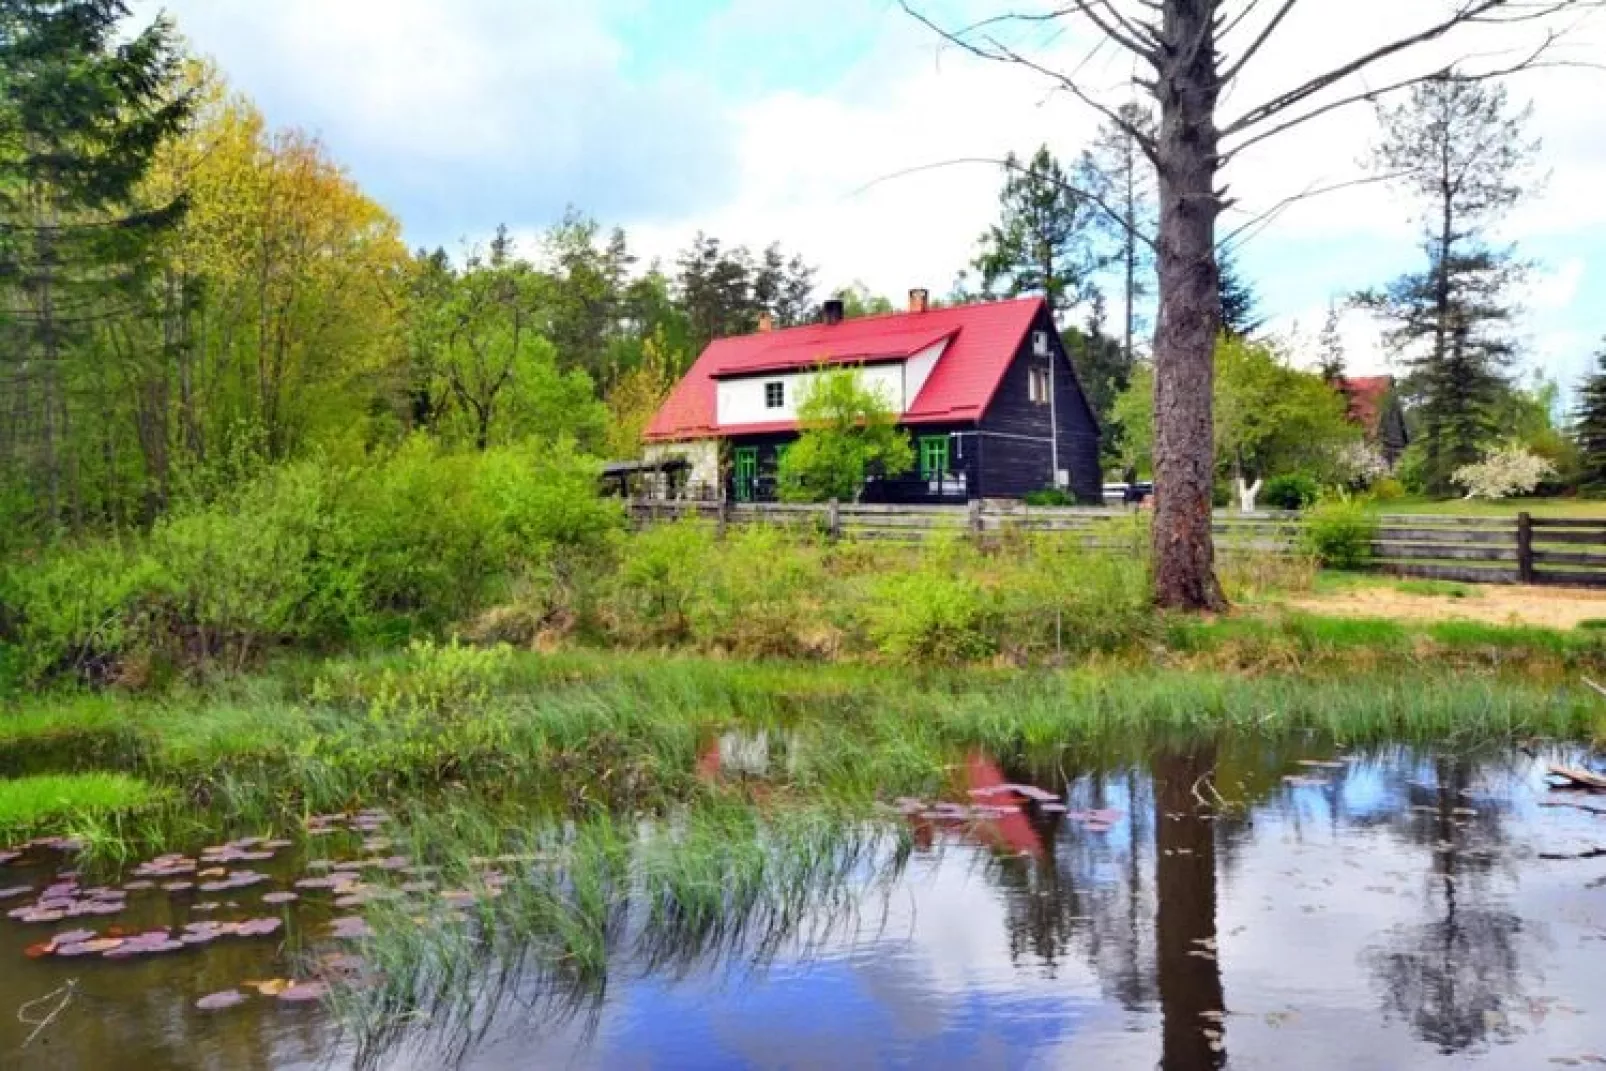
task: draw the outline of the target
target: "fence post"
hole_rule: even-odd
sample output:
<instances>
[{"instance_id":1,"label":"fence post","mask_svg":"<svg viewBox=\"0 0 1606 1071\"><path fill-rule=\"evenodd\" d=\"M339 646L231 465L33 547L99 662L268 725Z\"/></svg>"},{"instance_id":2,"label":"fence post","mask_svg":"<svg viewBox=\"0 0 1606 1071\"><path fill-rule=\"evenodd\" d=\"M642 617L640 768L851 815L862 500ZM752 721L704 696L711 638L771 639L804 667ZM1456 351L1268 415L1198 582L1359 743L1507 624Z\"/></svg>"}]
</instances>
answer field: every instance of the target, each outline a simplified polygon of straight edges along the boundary
<instances>
[{"instance_id":1,"label":"fence post","mask_svg":"<svg viewBox=\"0 0 1606 1071\"><path fill-rule=\"evenodd\" d=\"M716 502L716 539L722 541L726 537L729 520L729 501L722 496Z\"/></svg>"},{"instance_id":2,"label":"fence post","mask_svg":"<svg viewBox=\"0 0 1606 1071\"><path fill-rule=\"evenodd\" d=\"M972 499L969 503L968 527L974 538L979 542L984 533L985 527L982 503L980 499Z\"/></svg>"},{"instance_id":3,"label":"fence post","mask_svg":"<svg viewBox=\"0 0 1606 1071\"><path fill-rule=\"evenodd\" d=\"M1533 545L1533 526L1531 514L1521 511L1517 517L1517 552L1518 578L1520 583L1527 585L1535 583L1535 575Z\"/></svg>"},{"instance_id":4,"label":"fence post","mask_svg":"<svg viewBox=\"0 0 1606 1071\"><path fill-rule=\"evenodd\" d=\"M827 527L828 537L832 542L840 540L842 531L841 524L840 503L838 499L833 497L829 500L827 510Z\"/></svg>"}]
</instances>

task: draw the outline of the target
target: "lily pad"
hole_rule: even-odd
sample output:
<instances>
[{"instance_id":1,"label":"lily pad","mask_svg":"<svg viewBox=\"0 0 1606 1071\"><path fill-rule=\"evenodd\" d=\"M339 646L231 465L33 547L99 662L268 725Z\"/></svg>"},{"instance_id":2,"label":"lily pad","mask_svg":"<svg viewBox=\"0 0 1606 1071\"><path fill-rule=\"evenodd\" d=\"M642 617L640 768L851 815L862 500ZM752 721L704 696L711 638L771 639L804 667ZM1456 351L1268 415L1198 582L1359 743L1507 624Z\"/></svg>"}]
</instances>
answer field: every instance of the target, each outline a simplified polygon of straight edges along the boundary
<instances>
[{"instance_id":1,"label":"lily pad","mask_svg":"<svg viewBox=\"0 0 1606 1071\"><path fill-rule=\"evenodd\" d=\"M278 999L288 1003L308 1003L321 1001L329 995L331 989L326 983L313 981L295 983L278 994Z\"/></svg>"},{"instance_id":2,"label":"lily pad","mask_svg":"<svg viewBox=\"0 0 1606 1071\"><path fill-rule=\"evenodd\" d=\"M15 886L17 887L0 888L0 901L15 899L32 893L34 889L30 886Z\"/></svg>"},{"instance_id":3,"label":"lily pad","mask_svg":"<svg viewBox=\"0 0 1606 1071\"><path fill-rule=\"evenodd\" d=\"M53 941L59 945L64 945L78 943L95 939L99 935L95 932L88 930L75 930L55 935Z\"/></svg>"},{"instance_id":4,"label":"lily pad","mask_svg":"<svg viewBox=\"0 0 1606 1071\"><path fill-rule=\"evenodd\" d=\"M238 990L227 990L200 998L196 1003L196 1009L203 1011L220 1011L236 1007L244 1003L247 999L246 995Z\"/></svg>"},{"instance_id":5,"label":"lily pad","mask_svg":"<svg viewBox=\"0 0 1606 1071\"><path fill-rule=\"evenodd\" d=\"M297 894L290 892L275 892L266 894L262 898L262 903L269 905L283 905L293 903L301 899Z\"/></svg>"},{"instance_id":6,"label":"lily pad","mask_svg":"<svg viewBox=\"0 0 1606 1071\"><path fill-rule=\"evenodd\" d=\"M270 936L278 932L283 926L282 920L277 918L253 920L241 923L234 930L235 934L242 937L261 937Z\"/></svg>"},{"instance_id":7,"label":"lily pad","mask_svg":"<svg viewBox=\"0 0 1606 1071\"><path fill-rule=\"evenodd\" d=\"M342 940L361 940L370 938L374 936L374 932L365 919L359 916L349 916L334 920L330 925L330 933L332 937Z\"/></svg>"},{"instance_id":8,"label":"lily pad","mask_svg":"<svg viewBox=\"0 0 1606 1071\"><path fill-rule=\"evenodd\" d=\"M294 983L287 979L272 979L264 981L248 981L243 983L244 987L256 989L259 994L268 997L275 997L289 989Z\"/></svg>"}]
</instances>

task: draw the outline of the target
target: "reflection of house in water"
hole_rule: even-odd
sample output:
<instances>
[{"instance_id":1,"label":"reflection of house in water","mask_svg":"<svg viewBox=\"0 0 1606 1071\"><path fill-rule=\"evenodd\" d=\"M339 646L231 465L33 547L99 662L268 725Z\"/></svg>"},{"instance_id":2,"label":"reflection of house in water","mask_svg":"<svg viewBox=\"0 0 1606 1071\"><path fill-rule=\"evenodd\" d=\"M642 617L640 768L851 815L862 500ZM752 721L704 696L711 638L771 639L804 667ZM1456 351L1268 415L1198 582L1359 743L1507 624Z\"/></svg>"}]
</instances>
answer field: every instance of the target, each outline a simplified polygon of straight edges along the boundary
<instances>
[{"instance_id":1,"label":"reflection of house in water","mask_svg":"<svg viewBox=\"0 0 1606 1071\"><path fill-rule=\"evenodd\" d=\"M728 777L765 779L778 772L793 773L796 767L797 734L759 730L754 732L727 732L710 741L704 748L698 761L698 774L704 778Z\"/></svg>"}]
</instances>

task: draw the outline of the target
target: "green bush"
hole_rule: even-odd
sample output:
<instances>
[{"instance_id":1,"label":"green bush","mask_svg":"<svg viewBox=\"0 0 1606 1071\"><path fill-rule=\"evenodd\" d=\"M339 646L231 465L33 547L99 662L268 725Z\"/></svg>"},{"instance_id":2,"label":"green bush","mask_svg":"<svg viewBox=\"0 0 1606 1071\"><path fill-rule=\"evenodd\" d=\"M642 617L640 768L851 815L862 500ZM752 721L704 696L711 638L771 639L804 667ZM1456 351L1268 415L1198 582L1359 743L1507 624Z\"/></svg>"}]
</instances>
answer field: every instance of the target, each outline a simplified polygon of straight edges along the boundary
<instances>
[{"instance_id":1,"label":"green bush","mask_svg":"<svg viewBox=\"0 0 1606 1071\"><path fill-rule=\"evenodd\" d=\"M1057 488L1048 488L1027 493L1023 498L1024 503L1029 506L1040 507L1064 507L1076 505L1075 499L1064 490Z\"/></svg>"},{"instance_id":2,"label":"green bush","mask_svg":"<svg viewBox=\"0 0 1606 1071\"><path fill-rule=\"evenodd\" d=\"M1145 561L1141 555L1086 550L1075 541L1052 535L1037 535L1018 554L985 563L999 592L1001 631L1005 648L1022 660L1040 654L1071 655L1114 650L1142 637L1156 621L1151 605Z\"/></svg>"},{"instance_id":3,"label":"green bush","mask_svg":"<svg viewBox=\"0 0 1606 1071\"><path fill-rule=\"evenodd\" d=\"M993 598L975 577L971 553L957 548L936 548L924 556L917 568L884 576L873 582L861 610L867 635L881 654L901 662L951 663L973 660L995 653L997 645L992 633L996 610Z\"/></svg>"},{"instance_id":4,"label":"green bush","mask_svg":"<svg viewBox=\"0 0 1606 1071\"><path fill-rule=\"evenodd\" d=\"M1306 518L1305 539L1309 550L1323 565L1341 569L1359 568L1370 561L1377 528L1377 519L1357 503L1345 499L1323 503L1311 511Z\"/></svg>"},{"instance_id":5,"label":"green bush","mask_svg":"<svg viewBox=\"0 0 1606 1071\"><path fill-rule=\"evenodd\" d=\"M690 606L690 629L698 644L706 649L721 649L747 657L791 657L804 652L807 634L825 618L825 606L829 596L823 546L818 537L800 536L766 525L733 531L711 556Z\"/></svg>"},{"instance_id":6,"label":"green bush","mask_svg":"<svg viewBox=\"0 0 1606 1071\"><path fill-rule=\"evenodd\" d=\"M393 631L438 631L522 587L554 588L569 571L607 554L622 523L621 509L597 495L595 463L562 446L453 453L419 437L388 457L354 469L308 461L279 466L225 496L171 514L142 539L58 547L0 572L0 641L21 647L21 674L31 683L62 672L103 679L115 676L117 665L141 654L188 664L221 660L232 669L277 645L327 646Z\"/></svg>"},{"instance_id":7,"label":"green bush","mask_svg":"<svg viewBox=\"0 0 1606 1071\"><path fill-rule=\"evenodd\" d=\"M1268 480L1260 496L1260 502L1268 508L1295 511L1308 509L1318 501L1321 492L1318 482L1308 474L1294 473L1280 476Z\"/></svg>"},{"instance_id":8,"label":"green bush","mask_svg":"<svg viewBox=\"0 0 1606 1071\"><path fill-rule=\"evenodd\" d=\"M691 519L651 527L626 539L605 600L604 625L614 638L633 644L675 642L690 638L694 602L704 583L704 569L715 548L713 531Z\"/></svg>"},{"instance_id":9,"label":"green bush","mask_svg":"<svg viewBox=\"0 0 1606 1071\"><path fill-rule=\"evenodd\" d=\"M1390 476L1382 478L1373 483L1369 491L1370 496L1374 501L1385 503L1397 501L1405 497L1408 493L1404 484L1398 479Z\"/></svg>"}]
</instances>

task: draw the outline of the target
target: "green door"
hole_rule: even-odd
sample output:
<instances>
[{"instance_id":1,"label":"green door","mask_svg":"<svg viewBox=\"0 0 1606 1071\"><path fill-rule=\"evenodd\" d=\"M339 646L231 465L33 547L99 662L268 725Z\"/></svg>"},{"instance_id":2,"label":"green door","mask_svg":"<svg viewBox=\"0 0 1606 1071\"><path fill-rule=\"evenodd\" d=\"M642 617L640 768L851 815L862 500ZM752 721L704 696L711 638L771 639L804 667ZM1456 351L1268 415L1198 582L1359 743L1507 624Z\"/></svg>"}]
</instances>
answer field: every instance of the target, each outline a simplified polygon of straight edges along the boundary
<instances>
[{"instance_id":1,"label":"green door","mask_svg":"<svg viewBox=\"0 0 1606 1071\"><path fill-rule=\"evenodd\" d=\"M949 447L950 441L948 436L922 437L919 441L920 474L923 479L932 480L945 476L949 470Z\"/></svg>"},{"instance_id":2,"label":"green door","mask_svg":"<svg viewBox=\"0 0 1606 1071\"><path fill-rule=\"evenodd\" d=\"M758 471L758 452L756 447L742 447L735 450L735 497L738 502L751 502L755 496Z\"/></svg>"}]
</instances>

